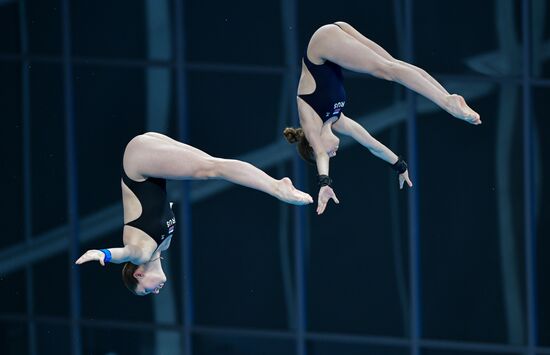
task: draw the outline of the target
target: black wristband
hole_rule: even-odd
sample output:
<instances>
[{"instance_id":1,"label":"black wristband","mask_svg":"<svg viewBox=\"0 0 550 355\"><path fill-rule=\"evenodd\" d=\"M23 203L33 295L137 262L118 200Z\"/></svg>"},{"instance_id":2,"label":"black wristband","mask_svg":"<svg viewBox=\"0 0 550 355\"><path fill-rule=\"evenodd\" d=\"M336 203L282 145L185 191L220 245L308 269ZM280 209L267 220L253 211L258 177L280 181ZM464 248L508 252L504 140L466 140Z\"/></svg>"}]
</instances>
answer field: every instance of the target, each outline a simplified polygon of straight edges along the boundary
<instances>
[{"instance_id":1,"label":"black wristband","mask_svg":"<svg viewBox=\"0 0 550 355\"><path fill-rule=\"evenodd\" d=\"M398 159L398 161L392 165L391 166L393 170L394 170L400 174L401 174L407 171L408 167L406 162L399 156Z\"/></svg>"},{"instance_id":2,"label":"black wristband","mask_svg":"<svg viewBox=\"0 0 550 355\"><path fill-rule=\"evenodd\" d=\"M318 175L318 183L319 187L327 186L331 186L332 183L332 179L327 175Z\"/></svg>"}]
</instances>

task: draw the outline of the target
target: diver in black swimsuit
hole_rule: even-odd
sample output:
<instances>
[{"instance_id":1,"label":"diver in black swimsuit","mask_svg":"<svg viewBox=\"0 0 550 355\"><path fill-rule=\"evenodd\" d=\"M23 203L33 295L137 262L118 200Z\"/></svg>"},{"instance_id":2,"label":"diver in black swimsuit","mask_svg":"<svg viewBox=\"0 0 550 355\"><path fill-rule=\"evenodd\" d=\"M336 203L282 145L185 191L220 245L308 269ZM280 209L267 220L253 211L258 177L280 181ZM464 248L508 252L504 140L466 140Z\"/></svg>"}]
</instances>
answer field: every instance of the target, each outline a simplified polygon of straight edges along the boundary
<instances>
[{"instance_id":1,"label":"diver in black swimsuit","mask_svg":"<svg viewBox=\"0 0 550 355\"><path fill-rule=\"evenodd\" d=\"M222 179L265 192L285 202L297 205L313 203L311 196L294 188L289 178L275 180L264 172L248 163L236 160L216 158L194 147L181 143L161 134L149 132L136 137L129 142L124 153L121 184L124 212L123 247L87 251L75 263L80 264L90 261L98 261L103 265L107 263L125 263L122 273L123 282L130 291L137 295L158 294L167 280L160 261L162 252L168 249L176 226L176 220L166 193L166 179Z\"/></svg>"},{"instance_id":2,"label":"diver in black swimsuit","mask_svg":"<svg viewBox=\"0 0 550 355\"><path fill-rule=\"evenodd\" d=\"M412 188L405 161L370 135L362 126L344 115L343 110L347 103L345 90L343 84L342 68L358 72L367 73L379 78L397 82L426 97L452 115L474 125L481 124L480 116L468 106L462 96L449 94L436 80L423 70L411 64L395 59L381 47L364 36L344 21L320 27L312 36L304 54L301 77L299 82L297 102L301 128L286 128L283 132L289 143L298 143L298 151L304 160L316 164L319 176L318 215L323 213L329 200L340 203L330 185L332 181L329 176L329 159L335 156L338 149L339 139L333 134L332 129L339 133L350 136L368 149L371 153L387 162L398 172L400 189L405 183Z\"/></svg>"}]
</instances>

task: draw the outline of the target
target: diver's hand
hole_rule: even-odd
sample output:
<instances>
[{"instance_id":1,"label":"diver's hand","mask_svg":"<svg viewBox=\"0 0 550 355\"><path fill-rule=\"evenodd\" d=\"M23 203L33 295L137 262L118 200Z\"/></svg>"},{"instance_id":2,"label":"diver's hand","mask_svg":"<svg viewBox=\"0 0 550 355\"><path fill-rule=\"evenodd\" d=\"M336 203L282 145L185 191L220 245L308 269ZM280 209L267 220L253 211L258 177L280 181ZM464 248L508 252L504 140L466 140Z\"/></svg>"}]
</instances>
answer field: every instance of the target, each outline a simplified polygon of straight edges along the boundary
<instances>
[{"instance_id":1,"label":"diver's hand","mask_svg":"<svg viewBox=\"0 0 550 355\"><path fill-rule=\"evenodd\" d=\"M333 199L336 204L339 204L339 201L335 194L333 190L330 186L326 185L327 186L322 186L319 191L318 200L318 206L316 211L318 215L322 214L326 208L327 204L330 199Z\"/></svg>"},{"instance_id":2,"label":"diver's hand","mask_svg":"<svg viewBox=\"0 0 550 355\"><path fill-rule=\"evenodd\" d=\"M85 263L91 261L99 261L99 263L103 266L105 266L105 254L99 250L89 250L81 256L81 257L74 263L79 265L80 264Z\"/></svg>"},{"instance_id":3,"label":"diver's hand","mask_svg":"<svg viewBox=\"0 0 550 355\"><path fill-rule=\"evenodd\" d=\"M407 182L407 185L410 187L414 186L413 185L408 175L408 170L407 170L401 174L399 174L399 183L400 189L403 189L404 183L405 182Z\"/></svg>"}]
</instances>

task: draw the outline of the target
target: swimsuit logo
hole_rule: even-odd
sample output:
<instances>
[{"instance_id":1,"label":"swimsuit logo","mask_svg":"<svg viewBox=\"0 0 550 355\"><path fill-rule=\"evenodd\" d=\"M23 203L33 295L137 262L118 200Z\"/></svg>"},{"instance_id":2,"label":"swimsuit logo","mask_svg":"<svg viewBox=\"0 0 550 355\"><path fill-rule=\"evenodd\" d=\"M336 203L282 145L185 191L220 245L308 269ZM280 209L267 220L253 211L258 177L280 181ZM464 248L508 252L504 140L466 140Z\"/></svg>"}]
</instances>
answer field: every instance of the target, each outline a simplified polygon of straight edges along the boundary
<instances>
[{"instance_id":1,"label":"swimsuit logo","mask_svg":"<svg viewBox=\"0 0 550 355\"><path fill-rule=\"evenodd\" d=\"M326 118L338 115L340 114L341 110L345 105L345 101L340 101L342 102L338 102L333 105L333 112L327 112L325 116Z\"/></svg>"},{"instance_id":2,"label":"swimsuit logo","mask_svg":"<svg viewBox=\"0 0 550 355\"><path fill-rule=\"evenodd\" d=\"M339 108L343 108L345 105L345 101L343 101L335 103L333 109L335 110Z\"/></svg>"},{"instance_id":3,"label":"swimsuit logo","mask_svg":"<svg viewBox=\"0 0 550 355\"><path fill-rule=\"evenodd\" d=\"M170 218L172 219L166 221L167 227L171 227L171 226L175 225L176 221L175 222L175 217Z\"/></svg>"}]
</instances>

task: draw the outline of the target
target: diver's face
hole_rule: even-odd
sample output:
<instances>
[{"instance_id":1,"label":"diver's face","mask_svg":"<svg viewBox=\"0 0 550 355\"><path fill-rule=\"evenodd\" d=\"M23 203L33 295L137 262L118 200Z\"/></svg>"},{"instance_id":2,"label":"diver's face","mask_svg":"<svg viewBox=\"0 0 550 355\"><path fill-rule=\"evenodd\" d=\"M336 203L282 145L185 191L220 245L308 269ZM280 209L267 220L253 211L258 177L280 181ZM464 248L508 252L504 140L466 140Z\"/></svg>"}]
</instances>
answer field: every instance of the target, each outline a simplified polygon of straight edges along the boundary
<instances>
[{"instance_id":1,"label":"diver's face","mask_svg":"<svg viewBox=\"0 0 550 355\"><path fill-rule=\"evenodd\" d=\"M167 279L164 272L145 272L137 270L135 271L134 276L138 280L138 284L136 288L136 294L143 296L150 294L158 294L163 287Z\"/></svg>"},{"instance_id":2,"label":"diver's face","mask_svg":"<svg viewBox=\"0 0 550 355\"><path fill-rule=\"evenodd\" d=\"M340 140L332 131L331 124L324 124L321 130L321 139L324 149L329 157L334 157L339 148Z\"/></svg>"}]
</instances>

